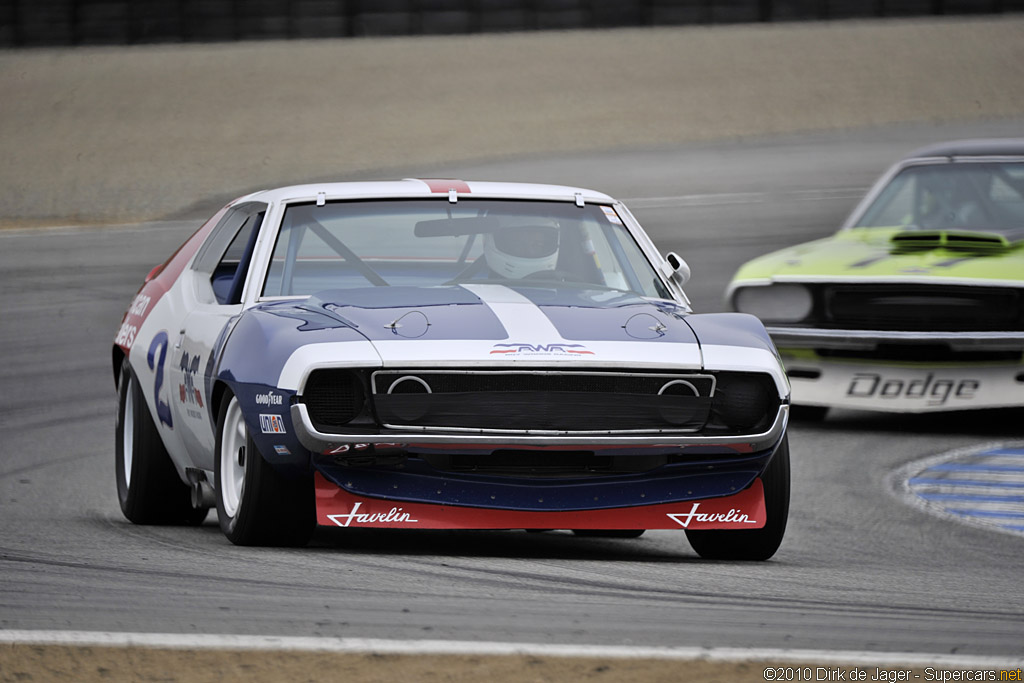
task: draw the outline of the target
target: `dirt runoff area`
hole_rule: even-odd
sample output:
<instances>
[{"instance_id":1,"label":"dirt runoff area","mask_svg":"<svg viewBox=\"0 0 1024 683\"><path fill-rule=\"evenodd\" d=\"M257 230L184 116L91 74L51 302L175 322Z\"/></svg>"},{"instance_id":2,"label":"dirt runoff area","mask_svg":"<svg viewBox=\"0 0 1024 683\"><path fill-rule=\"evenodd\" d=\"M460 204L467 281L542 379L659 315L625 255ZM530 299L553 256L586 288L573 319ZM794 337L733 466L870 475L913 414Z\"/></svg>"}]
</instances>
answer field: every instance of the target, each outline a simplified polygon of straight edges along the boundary
<instances>
[{"instance_id":1,"label":"dirt runoff area","mask_svg":"<svg viewBox=\"0 0 1024 683\"><path fill-rule=\"evenodd\" d=\"M423 176L439 165L475 160L664 145L777 133L839 129L891 123L1018 117L1024 110L1024 16L660 28L429 37L14 50L0 51L0 157L0 225L130 222L184 215L262 187L315 180L385 177L411 168Z\"/></svg>"},{"instance_id":2,"label":"dirt runoff area","mask_svg":"<svg viewBox=\"0 0 1024 683\"><path fill-rule=\"evenodd\" d=\"M575 682L610 683L762 683L773 680L904 680L942 680L938 676L950 667L924 668L889 664L876 666L831 664L819 666L805 662L765 661L741 661L726 663L704 659L649 659L515 655L411 655L354 653L175 650L132 648L5 645L0 660L0 680L4 682L73 681L80 683L160 682L165 683L308 683L347 681L362 683L571 683Z\"/></svg>"}]
</instances>

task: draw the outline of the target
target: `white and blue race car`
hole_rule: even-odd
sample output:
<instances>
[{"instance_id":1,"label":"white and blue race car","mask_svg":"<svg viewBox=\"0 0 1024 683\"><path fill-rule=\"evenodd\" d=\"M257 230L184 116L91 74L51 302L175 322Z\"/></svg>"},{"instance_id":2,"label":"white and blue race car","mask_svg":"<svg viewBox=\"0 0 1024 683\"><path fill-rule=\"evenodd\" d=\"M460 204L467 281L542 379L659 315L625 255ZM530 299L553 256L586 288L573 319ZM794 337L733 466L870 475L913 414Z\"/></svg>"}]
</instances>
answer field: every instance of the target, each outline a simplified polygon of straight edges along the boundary
<instances>
[{"instance_id":1,"label":"white and blue race car","mask_svg":"<svg viewBox=\"0 0 1024 683\"><path fill-rule=\"evenodd\" d=\"M582 535L637 536L647 529L682 529L699 555L712 558L766 559L776 552L785 531L789 504L788 381L771 340L756 317L743 314L693 314L682 289L690 270L675 253L663 258L624 205L603 194L576 188L528 184L411 179L296 186L254 193L231 202L200 228L168 261L151 272L124 315L111 351L119 398L115 473L121 509L130 521L141 524L199 524L214 505L226 538L240 545L304 545L318 524L333 527L484 529L568 529Z\"/></svg>"}]
</instances>

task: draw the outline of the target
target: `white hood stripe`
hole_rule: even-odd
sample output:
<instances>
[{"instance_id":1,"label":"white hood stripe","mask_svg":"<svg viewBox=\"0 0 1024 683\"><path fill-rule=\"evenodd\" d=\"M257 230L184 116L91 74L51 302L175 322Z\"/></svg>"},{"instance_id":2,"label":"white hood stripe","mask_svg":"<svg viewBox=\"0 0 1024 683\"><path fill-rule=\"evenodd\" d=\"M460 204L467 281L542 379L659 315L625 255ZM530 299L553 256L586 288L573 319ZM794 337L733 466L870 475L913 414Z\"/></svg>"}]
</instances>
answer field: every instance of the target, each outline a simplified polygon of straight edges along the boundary
<instances>
[{"instance_id":1,"label":"white hood stripe","mask_svg":"<svg viewBox=\"0 0 1024 683\"><path fill-rule=\"evenodd\" d=\"M494 284L465 284L461 286L477 296L497 317L512 341L540 341L546 343L565 342L554 325L539 307L526 297L506 286Z\"/></svg>"}]
</instances>

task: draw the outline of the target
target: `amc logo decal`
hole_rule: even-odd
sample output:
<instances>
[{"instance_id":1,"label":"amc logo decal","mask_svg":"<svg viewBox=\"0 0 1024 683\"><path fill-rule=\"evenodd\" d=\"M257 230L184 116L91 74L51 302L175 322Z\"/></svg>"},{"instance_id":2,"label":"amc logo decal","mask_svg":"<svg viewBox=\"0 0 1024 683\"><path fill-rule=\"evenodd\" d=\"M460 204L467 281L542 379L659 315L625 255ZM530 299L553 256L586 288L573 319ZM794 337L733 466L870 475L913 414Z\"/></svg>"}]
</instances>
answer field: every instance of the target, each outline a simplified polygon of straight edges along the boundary
<instances>
[{"instance_id":1,"label":"amc logo decal","mask_svg":"<svg viewBox=\"0 0 1024 683\"><path fill-rule=\"evenodd\" d=\"M514 343L495 344L489 354L563 354L594 355L592 351L587 350L585 346L581 344L562 343L542 344Z\"/></svg>"}]
</instances>

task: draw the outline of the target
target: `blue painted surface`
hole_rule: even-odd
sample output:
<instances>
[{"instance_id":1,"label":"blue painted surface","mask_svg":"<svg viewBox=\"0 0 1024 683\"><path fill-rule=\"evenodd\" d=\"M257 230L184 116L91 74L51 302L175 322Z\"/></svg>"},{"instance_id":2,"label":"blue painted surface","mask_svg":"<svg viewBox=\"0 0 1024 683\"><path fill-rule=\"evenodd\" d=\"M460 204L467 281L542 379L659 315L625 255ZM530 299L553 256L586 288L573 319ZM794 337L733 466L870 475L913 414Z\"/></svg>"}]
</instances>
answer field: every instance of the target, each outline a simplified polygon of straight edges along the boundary
<instances>
[{"instance_id":1,"label":"blue painted surface","mask_svg":"<svg viewBox=\"0 0 1024 683\"><path fill-rule=\"evenodd\" d=\"M934 464L906 480L911 492L931 507L962 519L1016 533L1024 532L1024 526L1020 522L1024 517L1024 476L1024 448L993 448L960 455L948 461Z\"/></svg>"},{"instance_id":2,"label":"blue painted surface","mask_svg":"<svg viewBox=\"0 0 1024 683\"><path fill-rule=\"evenodd\" d=\"M421 459L410 458L399 467L349 467L332 462L330 456L314 456L314 466L327 478L342 488L354 494L395 501L440 504L495 509L529 511L558 511L606 509L704 499L730 495L747 488L763 470L775 450L771 449L744 457L709 460L695 458L693 462L668 465L643 473L587 477L566 477L536 478L436 471Z\"/></svg>"},{"instance_id":3,"label":"blue painted surface","mask_svg":"<svg viewBox=\"0 0 1024 683\"><path fill-rule=\"evenodd\" d=\"M1024 512L1006 512L992 511L977 509L950 509L949 511L955 514L966 516L989 517L993 518L1020 519L1024 519Z\"/></svg>"},{"instance_id":4,"label":"blue painted surface","mask_svg":"<svg viewBox=\"0 0 1024 683\"><path fill-rule=\"evenodd\" d=\"M929 468L929 471L951 471L974 472L991 472L1024 473L1024 466L1008 466L955 463L946 463Z\"/></svg>"},{"instance_id":5,"label":"blue painted surface","mask_svg":"<svg viewBox=\"0 0 1024 683\"><path fill-rule=\"evenodd\" d=\"M981 495L942 493L919 493L916 494L924 499L930 500L964 501L987 502L1020 502L1024 503L1024 495L1013 496L1013 495L1002 496L996 495Z\"/></svg>"},{"instance_id":6,"label":"blue painted surface","mask_svg":"<svg viewBox=\"0 0 1024 683\"><path fill-rule=\"evenodd\" d=\"M929 484L940 484L948 486L979 487L994 487L999 488L1024 489L1024 482L1014 482L988 481L961 479L916 477L909 480L910 485Z\"/></svg>"}]
</instances>

